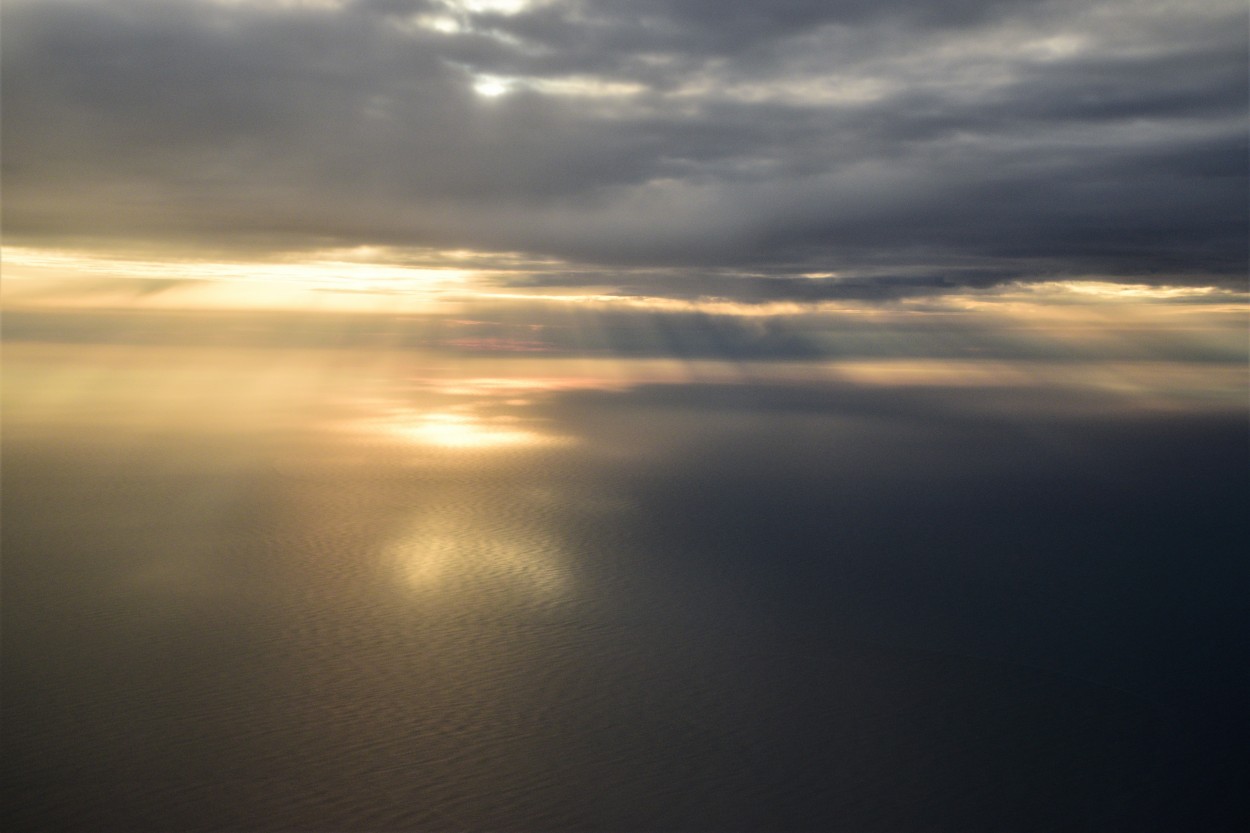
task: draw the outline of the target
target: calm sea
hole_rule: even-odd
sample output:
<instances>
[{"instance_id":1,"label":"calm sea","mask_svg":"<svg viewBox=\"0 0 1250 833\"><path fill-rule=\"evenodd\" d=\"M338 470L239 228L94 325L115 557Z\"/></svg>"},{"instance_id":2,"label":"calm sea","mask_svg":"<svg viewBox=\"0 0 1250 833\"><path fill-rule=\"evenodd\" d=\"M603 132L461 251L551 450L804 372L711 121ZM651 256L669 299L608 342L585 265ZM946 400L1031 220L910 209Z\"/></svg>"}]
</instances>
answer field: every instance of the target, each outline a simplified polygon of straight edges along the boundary
<instances>
[{"instance_id":1,"label":"calm sea","mask_svg":"<svg viewBox=\"0 0 1250 833\"><path fill-rule=\"evenodd\" d=\"M868 384L828 371L675 373L646 364L479 364L357 351L30 344L6 350L3 498L3 826L5 830L535 830L1202 830L1234 825L1232 797L1244 774L1246 415L1216 408L1141 408L1109 394L1036 385L957 387Z\"/></svg>"}]
</instances>

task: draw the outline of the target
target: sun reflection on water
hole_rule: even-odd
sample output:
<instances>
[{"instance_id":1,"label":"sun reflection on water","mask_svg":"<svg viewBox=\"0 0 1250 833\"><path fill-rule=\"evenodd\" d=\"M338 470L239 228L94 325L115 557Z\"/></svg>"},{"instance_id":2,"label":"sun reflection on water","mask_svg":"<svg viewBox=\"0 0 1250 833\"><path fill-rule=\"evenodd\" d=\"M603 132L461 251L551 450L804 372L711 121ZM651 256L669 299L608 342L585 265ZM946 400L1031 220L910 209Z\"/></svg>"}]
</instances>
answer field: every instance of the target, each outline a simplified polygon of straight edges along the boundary
<instances>
[{"instance_id":1,"label":"sun reflection on water","mask_svg":"<svg viewBox=\"0 0 1250 833\"><path fill-rule=\"evenodd\" d=\"M452 489L442 495L446 501L423 508L386 546L384 552L399 585L428 604L453 604L459 609L494 608L501 604L546 605L569 598L573 591L566 550L557 534L529 504L526 489Z\"/></svg>"},{"instance_id":2,"label":"sun reflection on water","mask_svg":"<svg viewBox=\"0 0 1250 833\"><path fill-rule=\"evenodd\" d=\"M551 543L524 530L484 531L470 522L462 527L433 532L419 526L410 534L392 544L391 555L397 561L404 583L411 589L448 591L458 587L476 587L475 597L485 598L480 591L487 589L540 599L552 599L563 594L568 580L565 573L559 566L556 552Z\"/></svg>"},{"instance_id":3,"label":"sun reflection on water","mask_svg":"<svg viewBox=\"0 0 1250 833\"><path fill-rule=\"evenodd\" d=\"M400 436L422 444L447 448L483 448L542 444L547 438L536 432L504 424L488 422L480 418L464 413L435 412L428 413L409 422L394 425L395 433Z\"/></svg>"},{"instance_id":4,"label":"sun reflection on water","mask_svg":"<svg viewBox=\"0 0 1250 833\"><path fill-rule=\"evenodd\" d=\"M504 415L484 415L468 409L423 411L409 408L393 408L379 416L353 422L352 429L370 436L414 446L448 450L483 451L551 446L568 442L568 438L539 431L517 417Z\"/></svg>"}]
</instances>

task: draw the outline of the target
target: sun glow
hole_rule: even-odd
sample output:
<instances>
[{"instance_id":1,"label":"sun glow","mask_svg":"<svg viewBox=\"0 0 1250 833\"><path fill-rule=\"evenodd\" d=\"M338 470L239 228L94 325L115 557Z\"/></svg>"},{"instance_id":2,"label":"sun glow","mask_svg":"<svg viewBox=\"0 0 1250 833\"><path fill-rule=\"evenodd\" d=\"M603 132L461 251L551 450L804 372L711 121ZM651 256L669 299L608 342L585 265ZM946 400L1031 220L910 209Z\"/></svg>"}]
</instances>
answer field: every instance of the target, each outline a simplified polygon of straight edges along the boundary
<instances>
[{"instance_id":1,"label":"sun glow","mask_svg":"<svg viewBox=\"0 0 1250 833\"><path fill-rule=\"evenodd\" d=\"M464 414L446 413L432 413L424 416L405 429L404 433L425 444L448 448L475 448L531 444L540 436L532 432L501 426L493 426Z\"/></svg>"},{"instance_id":2,"label":"sun glow","mask_svg":"<svg viewBox=\"0 0 1250 833\"><path fill-rule=\"evenodd\" d=\"M488 76L485 75L477 77L473 84L473 88L476 93L487 98L494 98L503 95L511 90L511 84L508 80L494 76Z\"/></svg>"},{"instance_id":3,"label":"sun glow","mask_svg":"<svg viewBox=\"0 0 1250 833\"><path fill-rule=\"evenodd\" d=\"M479 416L465 411L434 411L422 413L404 410L393 412L384 417L367 421L363 426L367 433L375 435L380 434L412 445L451 450L489 450L513 447L532 447L555 444L562 439L520 425L514 418L500 417L491 418Z\"/></svg>"}]
</instances>

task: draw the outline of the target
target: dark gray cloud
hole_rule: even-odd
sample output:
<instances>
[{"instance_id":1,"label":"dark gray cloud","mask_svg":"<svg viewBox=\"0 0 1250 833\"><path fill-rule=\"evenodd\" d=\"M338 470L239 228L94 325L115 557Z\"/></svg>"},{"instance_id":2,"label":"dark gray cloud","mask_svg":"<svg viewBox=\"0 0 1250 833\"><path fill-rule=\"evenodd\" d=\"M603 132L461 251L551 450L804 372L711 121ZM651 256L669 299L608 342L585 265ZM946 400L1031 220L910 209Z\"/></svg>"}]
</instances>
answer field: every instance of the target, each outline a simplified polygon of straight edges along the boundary
<instances>
[{"instance_id":1,"label":"dark gray cloud","mask_svg":"<svg viewBox=\"0 0 1250 833\"><path fill-rule=\"evenodd\" d=\"M845 288L778 283L762 292L843 297L874 281L896 294L891 275L918 276L906 291L1038 276L1093 274L1147 281L1240 284L1245 278L1247 235L1247 20L1243 4L1219 0L1171 6L1122 0L1095 2L705 2L685 1L504 3L377 0L336 3L112 0L8 3L3 41L5 226L11 241L285 250L331 245L448 246L531 253L603 268L649 266L710 282L725 271L780 276L829 271L851 276Z\"/></svg>"}]
</instances>

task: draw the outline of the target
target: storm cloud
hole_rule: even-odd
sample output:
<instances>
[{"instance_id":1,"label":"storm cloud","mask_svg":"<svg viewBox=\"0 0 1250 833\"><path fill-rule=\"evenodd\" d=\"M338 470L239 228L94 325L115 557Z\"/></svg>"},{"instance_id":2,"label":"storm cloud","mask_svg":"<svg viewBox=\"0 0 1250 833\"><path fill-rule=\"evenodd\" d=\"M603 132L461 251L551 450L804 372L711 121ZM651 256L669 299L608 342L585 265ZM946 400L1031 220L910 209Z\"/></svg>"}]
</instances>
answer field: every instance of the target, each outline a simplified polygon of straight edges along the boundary
<instances>
[{"instance_id":1,"label":"storm cloud","mask_svg":"<svg viewBox=\"0 0 1250 833\"><path fill-rule=\"evenodd\" d=\"M1160 3L1119 0L1032 2L872 2L645 0L634 2L188 0L174 4L149 0L16 0L6 5L3 48L5 228L11 242L27 245L199 249L266 255L332 246L443 247L547 257L582 267L589 286L614 269L653 269L648 293L689 295L688 282L784 277L762 294L800 298L906 294L1060 276L1232 287L1244 284L1247 240L1247 12L1241 2ZM811 274L850 280L849 290L801 283ZM558 280L575 285L579 271L567 269Z\"/></svg>"}]
</instances>

